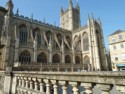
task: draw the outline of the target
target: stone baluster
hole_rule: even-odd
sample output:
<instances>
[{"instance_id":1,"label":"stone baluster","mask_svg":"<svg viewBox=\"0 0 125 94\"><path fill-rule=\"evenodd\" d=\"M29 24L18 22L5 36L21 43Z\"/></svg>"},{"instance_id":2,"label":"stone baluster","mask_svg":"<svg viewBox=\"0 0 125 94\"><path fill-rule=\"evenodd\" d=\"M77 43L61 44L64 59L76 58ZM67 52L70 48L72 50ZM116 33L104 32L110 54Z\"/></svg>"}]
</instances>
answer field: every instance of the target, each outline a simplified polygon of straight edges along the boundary
<instances>
[{"instance_id":1,"label":"stone baluster","mask_svg":"<svg viewBox=\"0 0 125 94\"><path fill-rule=\"evenodd\" d=\"M102 94L110 94L110 90L112 89L111 85L99 84L95 85L102 90Z\"/></svg>"},{"instance_id":2,"label":"stone baluster","mask_svg":"<svg viewBox=\"0 0 125 94\"><path fill-rule=\"evenodd\" d=\"M35 91L38 91L38 83L37 78L34 84L35 84Z\"/></svg>"},{"instance_id":3,"label":"stone baluster","mask_svg":"<svg viewBox=\"0 0 125 94\"><path fill-rule=\"evenodd\" d=\"M51 80L52 83L54 88L54 94L58 94L58 88L57 81L55 80Z\"/></svg>"},{"instance_id":4,"label":"stone baluster","mask_svg":"<svg viewBox=\"0 0 125 94\"><path fill-rule=\"evenodd\" d=\"M19 85L17 86L21 87L21 78L19 76L18 80L19 78Z\"/></svg>"},{"instance_id":5,"label":"stone baluster","mask_svg":"<svg viewBox=\"0 0 125 94\"><path fill-rule=\"evenodd\" d=\"M92 83L81 83L81 86L83 86L85 90L85 94L92 94L93 93L92 89L93 87Z\"/></svg>"},{"instance_id":6,"label":"stone baluster","mask_svg":"<svg viewBox=\"0 0 125 94\"><path fill-rule=\"evenodd\" d=\"M30 82L30 89L33 89L33 83L32 78L29 78Z\"/></svg>"},{"instance_id":7,"label":"stone baluster","mask_svg":"<svg viewBox=\"0 0 125 94\"><path fill-rule=\"evenodd\" d=\"M28 88L29 82L28 78L27 77L25 81L26 85L25 88Z\"/></svg>"},{"instance_id":8,"label":"stone baluster","mask_svg":"<svg viewBox=\"0 0 125 94\"><path fill-rule=\"evenodd\" d=\"M67 82L65 81L59 81L59 84L63 86L62 87L63 94L68 94L67 91Z\"/></svg>"},{"instance_id":9,"label":"stone baluster","mask_svg":"<svg viewBox=\"0 0 125 94\"><path fill-rule=\"evenodd\" d=\"M73 94L79 94L78 83L76 82L69 82L69 84L73 87L72 91L73 89Z\"/></svg>"},{"instance_id":10,"label":"stone baluster","mask_svg":"<svg viewBox=\"0 0 125 94\"><path fill-rule=\"evenodd\" d=\"M38 79L38 80L40 84L40 92L43 93L44 93L44 84L42 79Z\"/></svg>"},{"instance_id":11,"label":"stone baluster","mask_svg":"<svg viewBox=\"0 0 125 94\"><path fill-rule=\"evenodd\" d=\"M117 85L116 87L116 91L117 89L120 93L121 91L121 94L125 94L125 86L121 86Z\"/></svg>"},{"instance_id":12,"label":"stone baluster","mask_svg":"<svg viewBox=\"0 0 125 94\"><path fill-rule=\"evenodd\" d=\"M22 88L26 87L25 86L25 81L23 77L21 77L22 83Z\"/></svg>"},{"instance_id":13,"label":"stone baluster","mask_svg":"<svg viewBox=\"0 0 125 94\"><path fill-rule=\"evenodd\" d=\"M46 79L44 79L44 81L46 84L46 94L50 94L50 80Z\"/></svg>"}]
</instances>

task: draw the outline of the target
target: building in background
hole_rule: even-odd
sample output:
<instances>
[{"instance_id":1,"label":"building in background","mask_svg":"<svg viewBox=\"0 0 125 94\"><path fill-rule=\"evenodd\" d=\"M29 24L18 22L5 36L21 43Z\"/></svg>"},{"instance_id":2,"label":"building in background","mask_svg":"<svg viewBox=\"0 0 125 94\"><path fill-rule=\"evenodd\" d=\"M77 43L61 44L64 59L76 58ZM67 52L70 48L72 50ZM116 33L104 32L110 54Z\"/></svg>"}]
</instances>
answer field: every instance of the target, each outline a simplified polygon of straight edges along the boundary
<instances>
[{"instance_id":1,"label":"building in background","mask_svg":"<svg viewBox=\"0 0 125 94\"><path fill-rule=\"evenodd\" d=\"M112 70L115 71L121 71L125 70L125 31L121 30L118 30L112 34L108 37L109 45L111 60L112 66Z\"/></svg>"},{"instance_id":2,"label":"building in background","mask_svg":"<svg viewBox=\"0 0 125 94\"><path fill-rule=\"evenodd\" d=\"M1 43L6 46L2 49L1 60L1 62L2 66L0 66L1 70L4 70L6 66L12 65L14 69L15 68L23 70L39 70L41 66L43 71L51 70L55 71L59 70L61 71L65 70L72 71L70 70L75 70L75 71L79 69L82 70L94 71L99 70L107 70L106 56L102 27L100 19L96 20L95 21L94 17L90 18L88 15L88 21L87 25L83 26L81 26L80 13L80 7L78 2L74 8L72 1L73 0L69 0L69 5L67 9L65 10L61 7L60 14L60 27L55 26L50 24L33 19L33 17L30 18L19 15L18 11L17 9L17 13L13 14L13 8L14 6L12 0L8 0L5 10L7 11L3 19L4 23L2 24L1 37Z\"/></svg>"}]
</instances>

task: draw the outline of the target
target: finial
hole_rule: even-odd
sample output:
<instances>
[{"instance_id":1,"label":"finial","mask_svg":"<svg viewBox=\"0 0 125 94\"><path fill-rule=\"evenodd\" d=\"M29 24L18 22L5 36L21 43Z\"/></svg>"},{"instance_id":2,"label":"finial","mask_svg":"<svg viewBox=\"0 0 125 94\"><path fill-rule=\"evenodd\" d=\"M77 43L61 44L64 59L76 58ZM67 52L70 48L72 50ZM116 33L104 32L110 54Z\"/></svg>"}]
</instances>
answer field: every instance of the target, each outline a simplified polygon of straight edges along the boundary
<instances>
[{"instance_id":1,"label":"finial","mask_svg":"<svg viewBox=\"0 0 125 94\"><path fill-rule=\"evenodd\" d=\"M69 8L72 8L73 6L72 0L69 0Z\"/></svg>"},{"instance_id":2,"label":"finial","mask_svg":"<svg viewBox=\"0 0 125 94\"><path fill-rule=\"evenodd\" d=\"M19 9L17 8L16 14L19 14Z\"/></svg>"},{"instance_id":3,"label":"finial","mask_svg":"<svg viewBox=\"0 0 125 94\"><path fill-rule=\"evenodd\" d=\"M43 21L45 24L46 21L45 16Z\"/></svg>"},{"instance_id":4,"label":"finial","mask_svg":"<svg viewBox=\"0 0 125 94\"><path fill-rule=\"evenodd\" d=\"M54 26L56 26L56 21L54 21Z\"/></svg>"},{"instance_id":5,"label":"finial","mask_svg":"<svg viewBox=\"0 0 125 94\"><path fill-rule=\"evenodd\" d=\"M31 21L33 21L33 12L31 15Z\"/></svg>"}]
</instances>

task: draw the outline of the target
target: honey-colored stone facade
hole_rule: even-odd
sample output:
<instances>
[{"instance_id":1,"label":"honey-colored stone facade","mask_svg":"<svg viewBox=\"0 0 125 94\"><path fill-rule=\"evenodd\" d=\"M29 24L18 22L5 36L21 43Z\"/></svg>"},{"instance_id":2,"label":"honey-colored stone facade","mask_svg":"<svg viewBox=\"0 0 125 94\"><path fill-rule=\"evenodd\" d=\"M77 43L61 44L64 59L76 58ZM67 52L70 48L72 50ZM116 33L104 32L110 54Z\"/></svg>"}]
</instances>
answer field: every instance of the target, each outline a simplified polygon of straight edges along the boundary
<instances>
[{"instance_id":1,"label":"honey-colored stone facade","mask_svg":"<svg viewBox=\"0 0 125 94\"><path fill-rule=\"evenodd\" d=\"M50 64L48 65L68 64L69 68L65 69L65 67L64 66L63 70L71 70L72 66L74 67L78 65L82 65L80 69L81 70L93 71L98 70L107 70L107 66L105 54L105 50L104 41L101 22L100 19L96 20L95 21L94 17L90 18L88 15L88 18L87 25L83 26L81 26L80 21L80 8L78 4L77 4L76 8L74 8L71 0L70 0L68 9L64 12L61 8L60 17L61 15L60 20L61 26L59 27L51 25L47 23L36 20L35 21L32 17L30 18L19 15L18 12L15 15L13 12L13 5L14 7L12 0L9 0L6 5L6 10L9 10L8 11L4 17L4 21L3 28L1 32L1 44L6 45L4 46L4 50L1 54L1 57L4 57L0 63L5 65L1 66L0 66L2 70L5 69L5 66L12 66L17 69L21 68L23 70L27 70L25 69L23 69L23 65L28 65L27 69L28 70L28 68L34 69L33 66L41 66L41 64ZM64 15L68 15L67 19ZM51 69L53 70L57 70L56 67L55 69ZM73 15L77 15L74 18ZM32 68L29 66L33 65ZM48 67L45 68L48 70ZM73 69L76 70L80 70L78 69ZM65 20L69 22L65 22L65 21ZM37 63L40 62L42 63Z\"/></svg>"}]
</instances>

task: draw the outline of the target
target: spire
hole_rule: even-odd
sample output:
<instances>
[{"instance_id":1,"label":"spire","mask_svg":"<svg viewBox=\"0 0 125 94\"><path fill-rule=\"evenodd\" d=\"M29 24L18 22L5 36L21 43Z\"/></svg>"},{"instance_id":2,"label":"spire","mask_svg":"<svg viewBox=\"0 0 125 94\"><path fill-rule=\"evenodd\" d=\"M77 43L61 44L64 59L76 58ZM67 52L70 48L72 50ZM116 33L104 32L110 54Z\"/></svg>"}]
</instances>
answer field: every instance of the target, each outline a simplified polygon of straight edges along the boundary
<instances>
[{"instance_id":1,"label":"spire","mask_svg":"<svg viewBox=\"0 0 125 94\"><path fill-rule=\"evenodd\" d=\"M17 9L16 13L18 16L19 12L19 9Z\"/></svg>"},{"instance_id":2,"label":"spire","mask_svg":"<svg viewBox=\"0 0 125 94\"><path fill-rule=\"evenodd\" d=\"M89 14L88 15L88 26L92 25L91 24L91 20Z\"/></svg>"},{"instance_id":3,"label":"spire","mask_svg":"<svg viewBox=\"0 0 125 94\"><path fill-rule=\"evenodd\" d=\"M64 12L62 6L60 10L60 15L63 15Z\"/></svg>"},{"instance_id":4,"label":"spire","mask_svg":"<svg viewBox=\"0 0 125 94\"><path fill-rule=\"evenodd\" d=\"M76 7L76 9L80 10L80 6L79 5L78 0L77 0Z\"/></svg>"},{"instance_id":5,"label":"spire","mask_svg":"<svg viewBox=\"0 0 125 94\"><path fill-rule=\"evenodd\" d=\"M72 0L69 0L69 9L72 9L73 7L73 5Z\"/></svg>"},{"instance_id":6,"label":"spire","mask_svg":"<svg viewBox=\"0 0 125 94\"><path fill-rule=\"evenodd\" d=\"M13 14L13 8L14 6L12 0L9 0L6 4L6 10L8 10L8 14L11 15Z\"/></svg>"},{"instance_id":7,"label":"spire","mask_svg":"<svg viewBox=\"0 0 125 94\"><path fill-rule=\"evenodd\" d=\"M31 15L31 21L33 21L33 12Z\"/></svg>"}]
</instances>

